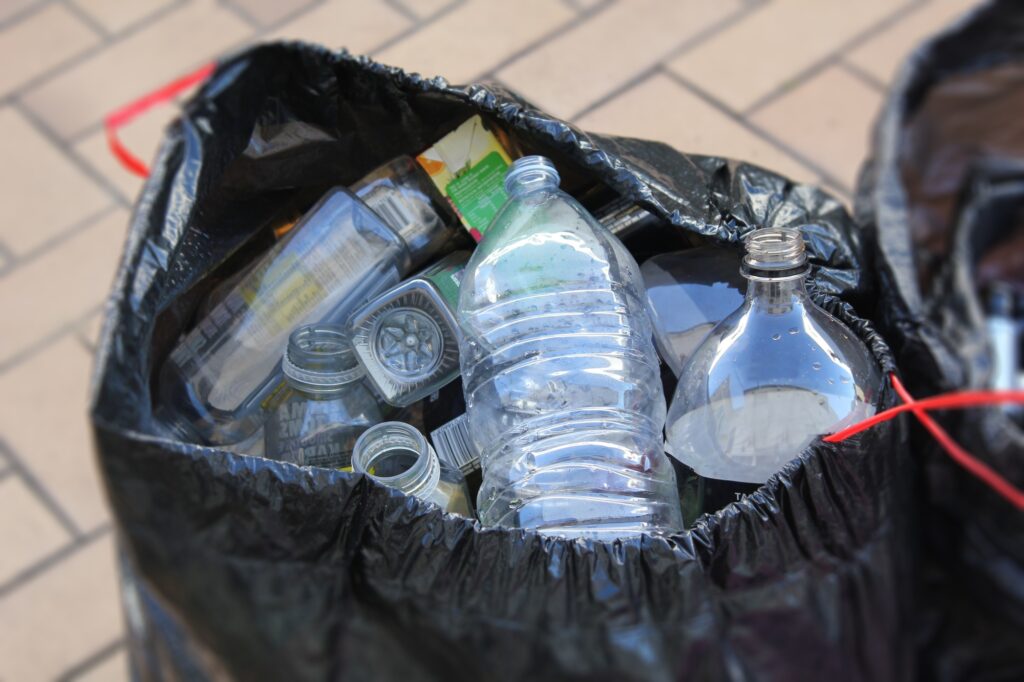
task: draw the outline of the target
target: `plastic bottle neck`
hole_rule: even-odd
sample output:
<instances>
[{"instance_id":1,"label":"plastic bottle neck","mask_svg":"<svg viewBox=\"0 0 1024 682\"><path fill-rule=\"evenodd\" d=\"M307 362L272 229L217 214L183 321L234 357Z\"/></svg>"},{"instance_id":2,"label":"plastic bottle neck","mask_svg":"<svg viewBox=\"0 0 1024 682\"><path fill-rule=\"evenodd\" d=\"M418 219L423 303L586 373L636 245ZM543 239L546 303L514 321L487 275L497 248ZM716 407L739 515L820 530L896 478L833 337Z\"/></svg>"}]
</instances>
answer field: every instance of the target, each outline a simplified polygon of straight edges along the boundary
<instances>
[{"instance_id":1,"label":"plastic bottle neck","mask_svg":"<svg viewBox=\"0 0 1024 682\"><path fill-rule=\"evenodd\" d=\"M525 156L515 161L507 172L505 180L505 187L507 194L511 197L516 198L536 192L552 192L558 190L560 179L559 174L550 160L542 156Z\"/></svg>"},{"instance_id":2,"label":"plastic bottle neck","mask_svg":"<svg viewBox=\"0 0 1024 682\"><path fill-rule=\"evenodd\" d=\"M368 475L383 484L393 487L411 495L426 497L436 488L440 477L440 463L433 449L417 429L403 422L384 422L371 428L362 434L355 444L352 461L354 470Z\"/></svg>"},{"instance_id":3,"label":"plastic bottle neck","mask_svg":"<svg viewBox=\"0 0 1024 682\"><path fill-rule=\"evenodd\" d=\"M801 304L807 299L806 280L808 269L803 238L799 230L791 228L762 228L749 234L745 240L746 254L743 261L742 274L749 282L745 299L752 305L768 306L774 313Z\"/></svg>"},{"instance_id":4,"label":"plastic bottle neck","mask_svg":"<svg viewBox=\"0 0 1024 682\"><path fill-rule=\"evenodd\" d=\"M296 329L289 338L289 344L282 361L282 370L289 385L294 389L317 396L332 395L345 390L348 385L362 377L364 373L358 364L351 344L341 328L330 325L308 325Z\"/></svg>"}]
</instances>

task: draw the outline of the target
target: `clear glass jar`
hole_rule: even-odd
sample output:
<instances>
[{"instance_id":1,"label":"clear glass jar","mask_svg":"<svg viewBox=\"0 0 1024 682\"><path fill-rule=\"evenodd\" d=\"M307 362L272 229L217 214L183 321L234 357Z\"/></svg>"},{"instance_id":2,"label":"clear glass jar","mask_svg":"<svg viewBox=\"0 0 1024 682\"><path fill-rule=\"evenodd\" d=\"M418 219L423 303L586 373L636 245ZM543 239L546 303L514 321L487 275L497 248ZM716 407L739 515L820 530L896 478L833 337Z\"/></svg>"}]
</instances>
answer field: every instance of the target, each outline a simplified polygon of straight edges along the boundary
<instances>
[{"instance_id":1,"label":"clear glass jar","mask_svg":"<svg viewBox=\"0 0 1024 682\"><path fill-rule=\"evenodd\" d=\"M265 427L265 457L302 465L350 470L352 455L357 438L372 425L382 422L384 417L376 397L364 381L364 374L355 359L352 347L341 328L327 325L310 325L299 328L292 334L282 364L286 384L271 397Z\"/></svg>"},{"instance_id":2,"label":"clear glass jar","mask_svg":"<svg viewBox=\"0 0 1024 682\"><path fill-rule=\"evenodd\" d=\"M472 513L467 486L461 472L440 461L433 449L419 430L404 422L384 422L365 431L356 442L352 460L354 471L367 475L379 483L398 489L405 493L436 504L444 511L472 518Z\"/></svg>"},{"instance_id":3,"label":"clear glass jar","mask_svg":"<svg viewBox=\"0 0 1024 682\"><path fill-rule=\"evenodd\" d=\"M224 446L248 440L262 425L264 403L282 383L280 363L291 331L304 324L344 322L356 307L395 284L426 259L453 246L460 229L428 177L406 156L381 168L356 185L356 193L340 187L330 190L280 242L264 255L174 349L160 371L158 417L183 439Z\"/></svg>"},{"instance_id":4,"label":"clear glass jar","mask_svg":"<svg viewBox=\"0 0 1024 682\"><path fill-rule=\"evenodd\" d=\"M668 415L668 438L674 456L701 478L708 512L733 499L730 488L741 494L760 484L802 452L815 438L844 428L873 414L882 384L881 372L865 345L850 329L809 299L805 283L808 269L802 236L798 229L767 228L754 231L747 238L742 272L748 283L744 304L715 327L684 366Z\"/></svg>"}]
</instances>

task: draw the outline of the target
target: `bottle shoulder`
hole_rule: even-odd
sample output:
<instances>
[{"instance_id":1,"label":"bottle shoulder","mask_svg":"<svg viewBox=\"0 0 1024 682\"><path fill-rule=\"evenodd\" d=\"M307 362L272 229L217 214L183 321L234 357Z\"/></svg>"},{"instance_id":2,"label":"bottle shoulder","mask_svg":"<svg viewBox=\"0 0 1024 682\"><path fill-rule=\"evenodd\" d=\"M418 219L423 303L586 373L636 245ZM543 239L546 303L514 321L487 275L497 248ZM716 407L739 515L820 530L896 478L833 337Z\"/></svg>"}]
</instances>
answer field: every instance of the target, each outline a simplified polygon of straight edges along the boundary
<instances>
[{"instance_id":1,"label":"bottle shoulder","mask_svg":"<svg viewBox=\"0 0 1024 682\"><path fill-rule=\"evenodd\" d=\"M734 391L738 384L746 390L762 385L799 387L832 391L844 390L842 386L876 386L880 376L877 364L862 341L838 319L814 304L792 306L787 310L768 313L747 301L739 309L720 323L697 349L682 373L680 383L692 387L695 381L706 381L708 393L712 394L728 383Z\"/></svg>"}]
</instances>

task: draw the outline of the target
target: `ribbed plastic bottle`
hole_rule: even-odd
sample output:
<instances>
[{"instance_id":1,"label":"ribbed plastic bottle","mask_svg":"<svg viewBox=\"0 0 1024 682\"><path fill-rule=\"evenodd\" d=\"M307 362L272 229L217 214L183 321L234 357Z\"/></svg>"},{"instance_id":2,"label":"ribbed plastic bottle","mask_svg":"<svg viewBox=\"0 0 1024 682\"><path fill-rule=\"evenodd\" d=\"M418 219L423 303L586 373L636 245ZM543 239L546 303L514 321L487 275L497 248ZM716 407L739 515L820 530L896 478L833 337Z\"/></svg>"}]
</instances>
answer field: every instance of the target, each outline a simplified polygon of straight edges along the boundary
<instances>
[{"instance_id":1,"label":"ribbed plastic bottle","mask_svg":"<svg viewBox=\"0 0 1024 682\"><path fill-rule=\"evenodd\" d=\"M509 199L495 218L467 266L461 285L458 318L461 330L460 357L471 437L481 456L483 483L478 495L478 513L484 525L527 528L551 535L608 540L645 533L674 533L683 527L673 468L664 453L662 436L666 407L639 268L629 252L576 201L558 188L559 176L548 158L534 156L518 159L509 170L505 183Z\"/></svg>"}]
</instances>

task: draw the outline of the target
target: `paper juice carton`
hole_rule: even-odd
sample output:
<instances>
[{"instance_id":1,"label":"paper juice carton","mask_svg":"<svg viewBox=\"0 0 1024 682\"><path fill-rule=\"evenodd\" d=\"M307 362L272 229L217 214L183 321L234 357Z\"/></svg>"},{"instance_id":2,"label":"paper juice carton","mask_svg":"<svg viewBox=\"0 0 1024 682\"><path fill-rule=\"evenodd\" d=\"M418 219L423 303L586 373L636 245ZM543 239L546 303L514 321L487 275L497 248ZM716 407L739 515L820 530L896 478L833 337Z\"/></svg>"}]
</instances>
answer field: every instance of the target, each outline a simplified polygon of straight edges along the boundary
<instances>
[{"instance_id":1,"label":"paper juice carton","mask_svg":"<svg viewBox=\"0 0 1024 682\"><path fill-rule=\"evenodd\" d=\"M512 159L496 136L486 128L479 114L467 120L418 156L417 161L454 208L464 226L476 242L480 241L494 216L506 201L507 197L504 187L504 177Z\"/></svg>"}]
</instances>

